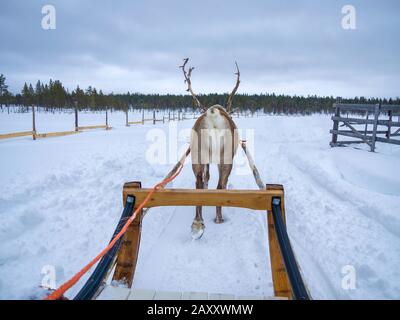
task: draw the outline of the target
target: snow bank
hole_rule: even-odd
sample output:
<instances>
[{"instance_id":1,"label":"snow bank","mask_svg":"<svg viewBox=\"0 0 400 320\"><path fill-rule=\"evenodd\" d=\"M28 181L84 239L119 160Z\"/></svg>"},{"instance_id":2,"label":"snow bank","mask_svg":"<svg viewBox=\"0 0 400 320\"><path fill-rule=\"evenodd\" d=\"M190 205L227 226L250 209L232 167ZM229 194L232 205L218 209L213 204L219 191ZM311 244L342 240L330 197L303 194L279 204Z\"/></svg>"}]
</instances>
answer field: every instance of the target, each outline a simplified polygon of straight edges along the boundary
<instances>
[{"instance_id":1,"label":"snow bank","mask_svg":"<svg viewBox=\"0 0 400 320\"><path fill-rule=\"evenodd\" d=\"M364 148L329 148L331 122L328 116L315 115L307 117L268 116L235 119L239 128L255 130L255 161L265 182L284 184L288 231L306 282L313 298L368 299L400 299L400 218L398 209L400 202L400 147L377 143L377 153L370 153ZM28 137L0 141L0 299L25 299L37 296L43 276L41 272L45 265L55 265L58 285L74 274L107 244L122 211L121 190L124 182L138 180L147 188L163 178L172 165L150 165L143 156L150 145L145 136L153 127L168 132L168 124L125 126L125 114L113 111L109 116L111 131L98 130L65 137L32 140ZM191 241L190 225L194 215L194 208L185 207L153 208L144 219L140 255L134 283L135 288L178 291L201 291L261 296L273 294L269 261L265 212L223 208L225 223L214 225L215 208L204 208L206 231L201 241ZM73 130L73 114L38 113L41 131ZM0 113L0 133L30 129L31 115ZM352 264L356 271L356 290L342 289L342 267ZM256 188L251 175L239 175L234 172L229 181L229 188ZM194 178L188 164L174 183L174 187L194 187ZM104 123L104 113L82 115L82 125ZM216 168L211 169L210 189L217 184ZM194 120L178 122L179 129L190 128ZM83 284L84 279L66 295L72 298ZM185 144L186 136L178 136L179 147ZM133 120L142 118L140 113L130 116Z\"/></svg>"}]
</instances>

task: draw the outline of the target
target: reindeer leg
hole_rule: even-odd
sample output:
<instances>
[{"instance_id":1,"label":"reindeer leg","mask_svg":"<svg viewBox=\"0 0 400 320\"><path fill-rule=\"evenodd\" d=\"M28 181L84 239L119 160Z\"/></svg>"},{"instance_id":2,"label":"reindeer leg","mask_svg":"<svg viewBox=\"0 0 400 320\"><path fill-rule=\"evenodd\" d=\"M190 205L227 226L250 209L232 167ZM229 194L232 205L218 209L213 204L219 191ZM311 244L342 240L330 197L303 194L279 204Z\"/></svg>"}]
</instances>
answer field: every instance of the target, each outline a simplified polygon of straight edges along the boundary
<instances>
[{"instance_id":1,"label":"reindeer leg","mask_svg":"<svg viewBox=\"0 0 400 320\"><path fill-rule=\"evenodd\" d=\"M205 228L202 216L202 206L196 206L196 213L195 218L192 224L191 229L192 238L196 240L202 237ZM202 189L204 188L203 175L204 170L195 170L196 174L196 189Z\"/></svg>"},{"instance_id":2,"label":"reindeer leg","mask_svg":"<svg viewBox=\"0 0 400 320\"><path fill-rule=\"evenodd\" d=\"M203 184L203 189L208 189L208 184L210 176L209 169L209 164L205 164L204 167L203 178L204 186Z\"/></svg>"},{"instance_id":3,"label":"reindeer leg","mask_svg":"<svg viewBox=\"0 0 400 320\"><path fill-rule=\"evenodd\" d=\"M217 189L226 189L228 179L232 169L232 164L220 164L218 165L219 171L219 180L218 184ZM216 206L216 214L215 223L219 224L223 222L224 221L222 215L222 210L220 206Z\"/></svg>"}]
</instances>

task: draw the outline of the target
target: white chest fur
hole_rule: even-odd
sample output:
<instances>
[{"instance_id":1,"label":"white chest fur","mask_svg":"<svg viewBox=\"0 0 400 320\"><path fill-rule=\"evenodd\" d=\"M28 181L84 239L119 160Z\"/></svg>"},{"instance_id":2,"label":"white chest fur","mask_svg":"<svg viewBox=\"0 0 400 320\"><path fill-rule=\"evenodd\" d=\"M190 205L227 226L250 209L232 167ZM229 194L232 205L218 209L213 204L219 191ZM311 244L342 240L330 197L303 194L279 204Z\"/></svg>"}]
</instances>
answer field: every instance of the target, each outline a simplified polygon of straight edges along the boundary
<instances>
[{"instance_id":1,"label":"white chest fur","mask_svg":"<svg viewBox=\"0 0 400 320\"><path fill-rule=\"evenodd\" d=\"M216 108L209 108L211 109L207 110L207 114L204 120L205 120L205 127L208 129L216 129L218 130L229 129L229 124L228 122L223 115L221 115L220 111Z\"/></svg>"}]
</instances>

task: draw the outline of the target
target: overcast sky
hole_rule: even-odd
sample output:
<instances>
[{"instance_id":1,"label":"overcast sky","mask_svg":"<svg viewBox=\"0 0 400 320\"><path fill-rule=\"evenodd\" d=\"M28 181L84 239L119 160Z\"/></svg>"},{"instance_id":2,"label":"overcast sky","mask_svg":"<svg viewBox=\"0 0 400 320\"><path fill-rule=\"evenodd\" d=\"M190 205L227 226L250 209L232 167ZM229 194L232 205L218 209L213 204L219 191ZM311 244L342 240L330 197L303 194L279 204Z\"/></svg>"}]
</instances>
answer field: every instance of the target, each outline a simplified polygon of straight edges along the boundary
<instances>
[{"instance_id":1,"label":"overcast sky","mask_svg":"<svg viewBox=\"0 0 400 320\"><path fill-rule=\"evenodd\" d=\"M231 91L235 83L234 60L238 61L242 75L242 82L238 92L257 93L265 92L304 95L362 96L400 97L400 1L378 0L272 1L218 1L127 0L77 1L0 0L0 72L6 76L11 91L18 93L25 81L35 83L39 79L47 82L49 78L61 80L67 88L94 86L106 92L186 93L179 66L183 58L190 57L190 64L196 66L192 78L194 90L200 93ZM56 30L44 30L41 25L42 6L50 3L56 7ZM342 6L352 4L356 10L356 30L342 29Z\"/></svg>"}]
</instances>

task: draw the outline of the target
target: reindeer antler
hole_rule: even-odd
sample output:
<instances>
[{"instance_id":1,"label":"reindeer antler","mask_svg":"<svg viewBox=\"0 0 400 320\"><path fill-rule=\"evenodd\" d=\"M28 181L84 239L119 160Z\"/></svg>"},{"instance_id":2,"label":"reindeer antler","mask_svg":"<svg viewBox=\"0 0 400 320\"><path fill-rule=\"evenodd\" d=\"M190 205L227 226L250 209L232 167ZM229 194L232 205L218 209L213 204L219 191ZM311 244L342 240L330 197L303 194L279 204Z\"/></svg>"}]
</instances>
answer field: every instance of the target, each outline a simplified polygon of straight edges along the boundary
<instances>
[{"instance_id":1,"label":"reindeer antler","mask_svg":"<svg viewBox=\"0 0 400 320\"><path fill-rule=\"evenodd\" d=\"M237 72L234 74L237 75L237 79L236 84L234 88L228 98L227 105L227 112L230 113L231 113L231 110L233 98L240 84L240 71L237 62L235 61Z\"/></svg>"},{"instance_id":2,"label":"reindeer antler","mask_svg":"<svg viewBox=\"0 0 400 320\"><path fill-rule=\"evenodd\" d=\"M185 80L185 84L186 82L188 86L188 88L186 91L190 92L192 96L194 101L198 108L203 112L205 111L205 109L202 105L194 92L192 88L191 79L191 74L194 69L194 67L189 67L189 69L187 72L185 69L187 62L188 64L189 58L185 58L184 61L183 65L178 68L181 68L182 69Z\"/></svg>"}]
</instances>

